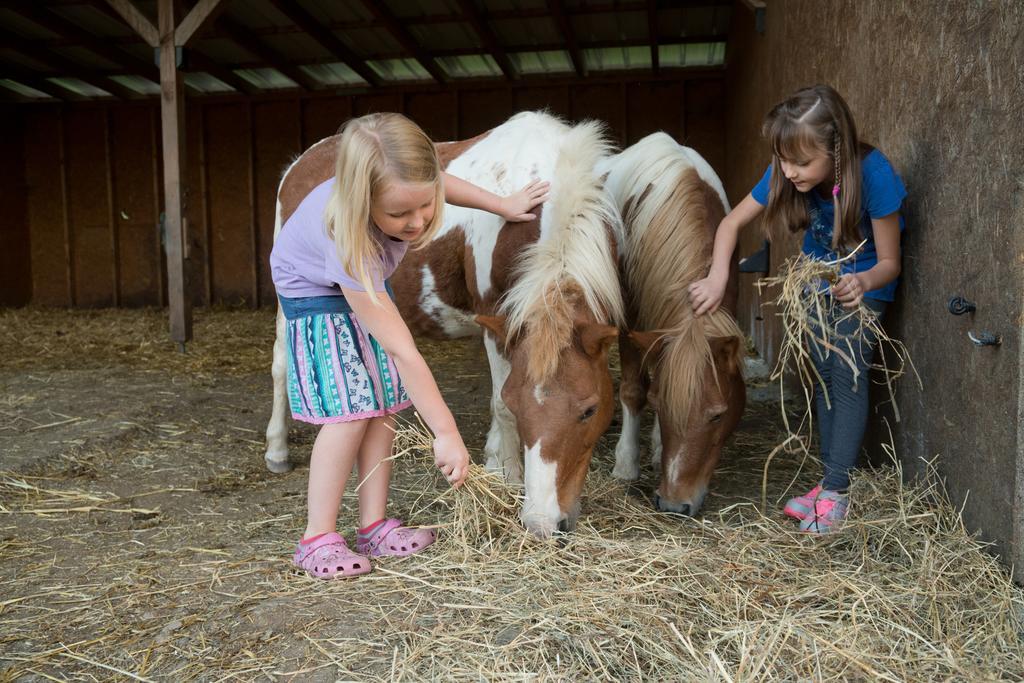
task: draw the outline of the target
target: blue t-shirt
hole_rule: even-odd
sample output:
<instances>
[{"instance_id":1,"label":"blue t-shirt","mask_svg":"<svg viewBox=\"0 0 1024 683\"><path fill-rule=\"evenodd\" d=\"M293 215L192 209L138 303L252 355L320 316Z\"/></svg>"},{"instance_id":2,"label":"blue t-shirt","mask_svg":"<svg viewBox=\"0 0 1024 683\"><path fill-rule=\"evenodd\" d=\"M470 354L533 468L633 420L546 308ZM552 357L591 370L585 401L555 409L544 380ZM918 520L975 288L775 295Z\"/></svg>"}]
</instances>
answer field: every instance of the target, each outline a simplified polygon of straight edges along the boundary
<instances>
[{"instance_id":1,"label":"blue t-shirt","mask_svg":"<svg viewBox=\"0 0 1024 683\"><path fill-rule=\"evenodd\" d=\"M874 149L864 157L861 164L862 180L861 208L862 214L860 229L867 242L858 254L841 265L842 273L864 272L878 263L871 220L885 217L899 210L907 194L904 184L887 159L879 150ZM815 188L804 194L808 204L809 223L801 251L813 258L826 261L836 260L841 256L832 250L834 211L832 197L822 198ZM751 192L752 197L759 203L766 206L769 198L771 165ZM890 302L894 300L894 295L898 282L898 278L886 286L866 293L864 297ZM899 218L900 233L906 228L902 213Z\"/></svg>"}]
</instances>

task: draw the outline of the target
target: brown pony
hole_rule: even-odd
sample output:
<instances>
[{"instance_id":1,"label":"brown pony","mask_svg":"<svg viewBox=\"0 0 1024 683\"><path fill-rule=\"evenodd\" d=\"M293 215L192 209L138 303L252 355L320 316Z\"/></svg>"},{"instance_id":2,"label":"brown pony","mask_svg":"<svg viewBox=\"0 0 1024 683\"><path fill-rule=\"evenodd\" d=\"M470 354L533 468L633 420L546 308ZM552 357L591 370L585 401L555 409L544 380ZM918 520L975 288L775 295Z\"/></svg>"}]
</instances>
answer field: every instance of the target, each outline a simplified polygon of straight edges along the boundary
<instances>
[{"instance_id":1,"label":"brown pony","mask_svg":"<svg viewBox=\"0 0 1024 683\"><path fill-rule=\"evenodd\" d=\"M444 226L432 242L419 251L410 251L392 278L398 306L412 332L442 339L483 334L492 378L492 422L485 449L486 465L526 488L521 517L528 529L541 536L575 528L579 498L595 442L609 425L615 406L607 353L624 317L614 244L622 224L593 167L610 149L598 124L589 123L571 127L544 113L524 113L469 141L438 144L439 158L450 173L496 193L506 195L538 177L552 181L549 199L533 222L508 224L490 213L447 205ZM308 150L286 174L279 195L282 201L306 192L331 176L335 144L329 139ZM272 468L286 456L284 417L284 362L279 370L275 345L275 410L268 429L267 463ZM314 163L315 155L330 157Z\"/></svg>"},{"instance_id":2,"label":"brown pony","mask_svg":"<svg viewBox=\"0 0 1024 683\"><path fill-rule=\"evenodd\" d=\"M737 289L735 265L723 304L715 313L694 318L686 287L709 272L716 227L729 209L720 180L705 160L664 133L655 133L600 164L599 169L608 173L607 187L621 209L626 232L621 257L630 334L620 339L622 374L620 396L623 412L623 429L617 446L614 476L628 481L638 478L638 437L640 413L648 401L656 410L657 418L652 435L652 463L660 459L661 479L655 495L657 509L695 516L702 506L710 479L725 441L737 425L745 405L745 387L742 375L744 336L734 320Z\"/></svg>"}]
</instances>

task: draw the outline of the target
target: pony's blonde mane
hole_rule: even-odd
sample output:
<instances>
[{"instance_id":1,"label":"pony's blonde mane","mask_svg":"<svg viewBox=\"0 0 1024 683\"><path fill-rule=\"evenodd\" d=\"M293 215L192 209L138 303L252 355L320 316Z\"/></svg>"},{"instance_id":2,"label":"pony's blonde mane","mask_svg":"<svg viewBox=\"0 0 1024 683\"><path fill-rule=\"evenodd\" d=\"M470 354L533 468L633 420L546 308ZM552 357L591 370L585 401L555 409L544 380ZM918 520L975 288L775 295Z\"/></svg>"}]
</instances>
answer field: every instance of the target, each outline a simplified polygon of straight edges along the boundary
<instances>
[{"instance_id":1,"label":"pony's blonde mane","mask_svg":"<svg viewBox=\"0 0 1024 683\"><path fill-rule=\"evenodd\" d=\"M544 383L557 369L560 352L573 343L573 328L577 307L585 306L597 321L620 326L625 318L618 276L614 240L621 231L621 219L595 170L597 162L611 153L611 146L599 122L587 121L566 130L559 149L549 201L544 208L544 226L539 240L525 249L516 266L513 285L503 297L499 311L506 317L506 332L509 338L521 335L531 352L527 372L534 382Z\"/></svg>"},{"instance_id":2,"label":"pony's blonde mane","mask_svg":"<svg viewBox=\"0 0 1024 683\"><path fill-rule=\"evenodd\" d=\"M704 392L705 370L713 360L709 340L718 337L737 337L736 354L731 360L741 372L744 335L731 314L724 309L695 318L690 303L687 287L693 282L706 276L711 262L715 226L708 226L709 202L722 201L725 213L729 208L722 198L721 184L707 165L693 152L679 145L666 134L650 135L615 158L608 186L622 208L626 234L623 253L632 306L637 315L639 329L663 332L663 344L657 367L660 379L660 402L675 424L686 424L691 408ZM706 180L697 168L702 163L703 169Z\"/></svg>"}]
</instances>

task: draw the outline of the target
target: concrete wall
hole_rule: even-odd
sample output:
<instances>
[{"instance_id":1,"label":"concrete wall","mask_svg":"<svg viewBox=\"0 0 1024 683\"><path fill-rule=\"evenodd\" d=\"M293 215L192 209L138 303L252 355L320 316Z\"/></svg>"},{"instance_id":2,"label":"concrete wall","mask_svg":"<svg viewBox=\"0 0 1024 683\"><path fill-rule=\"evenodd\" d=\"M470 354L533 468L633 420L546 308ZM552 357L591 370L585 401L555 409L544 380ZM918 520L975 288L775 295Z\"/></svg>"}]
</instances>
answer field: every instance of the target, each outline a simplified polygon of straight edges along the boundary
<instances>
[{"instance_id":1,"label":"concrete wall","mask_svg":"<svg viewBox=\"0 0 1024 683\"><path fill-rule=\"evenodd\" d=\"M759 134L761 121L772 105L797 88L817 82L831 83L848 99L863 138L881 148L893 162L908 186L902 284L886 324L891 335L906 341L924 384L923 391L904 380L897 401L903 420L894 426L895 448L909 474L921 473L925 461L935 458L953 501L964 504L964 519L1007 562L1024 569L1024 469L1024 381L1021 343L1024 314L1024 3L1007 0L962 0L938 3L928 0L784 0L768 3L764 34L755 33L753 13L737 2L729 47L726 189L734 203L747 194L770 159ZM755 321L756 297L748 285L741 296L742 323L772 358L780 336L774 320ZM978 304L974 316L953 317L946 309L948 298L959 294ZM967 330L995 332L1003 337L1001 347L976 348L967 338ZM773 265L798 247L794 237L773 244ZM866 444L877 453L882 431L878 414ZM758 248L761 237L749 229L742 242L743 254Z\"/></svg>"}]
</instances>

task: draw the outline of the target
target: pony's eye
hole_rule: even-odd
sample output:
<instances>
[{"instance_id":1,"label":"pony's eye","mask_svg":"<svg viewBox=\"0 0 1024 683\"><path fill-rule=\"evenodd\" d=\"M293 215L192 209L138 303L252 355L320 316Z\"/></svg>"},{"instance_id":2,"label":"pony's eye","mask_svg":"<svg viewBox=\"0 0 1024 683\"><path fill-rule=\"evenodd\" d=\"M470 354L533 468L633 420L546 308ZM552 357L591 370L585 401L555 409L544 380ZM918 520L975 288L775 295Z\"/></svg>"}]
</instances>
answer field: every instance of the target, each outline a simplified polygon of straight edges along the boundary
<instances>
[{"instance_id":1,"label":"pony's eye","mask_svg":"<svg viewBox=\"0 0 1024 683\"><path fill-rule=\"evenodd\" d=\"M709 422L714 423L719 421L722 419L723 413L719 413L710 417Z\"/></svg>"},{"instance_id":2,"label":"pony's eye","mask_svg":"<svg viewBox=\"0 0 1024 683\"><path fill-rule=\"evenodd\" d=\"M596 412L596 406L591 406L583 412L579 419L580 422L583 422L591 418Z\"/></svg>"}]
</instances>

